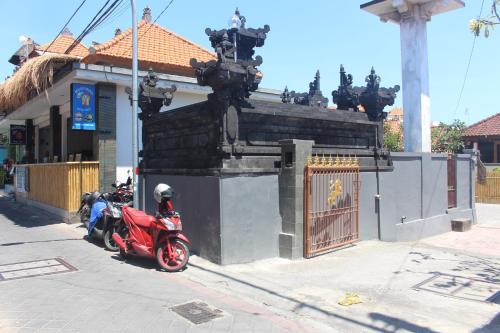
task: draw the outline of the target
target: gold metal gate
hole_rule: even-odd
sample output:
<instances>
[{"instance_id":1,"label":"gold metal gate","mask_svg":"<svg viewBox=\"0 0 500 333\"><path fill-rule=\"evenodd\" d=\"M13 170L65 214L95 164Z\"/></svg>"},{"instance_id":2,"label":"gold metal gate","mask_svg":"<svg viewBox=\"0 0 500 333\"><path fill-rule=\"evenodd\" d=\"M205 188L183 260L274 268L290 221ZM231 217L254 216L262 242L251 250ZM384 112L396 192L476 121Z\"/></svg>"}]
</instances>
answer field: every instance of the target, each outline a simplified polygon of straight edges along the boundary
<instances>
[{"instance_id":1,"label":"gold metal gate","mask_svg":"<svg viewBox=\"0 0 500 333\"><path fill-rule=\"evenodd\" d=\"M333 249L353 242L359 239L359 164L357 158L345 157L317 156L309 157L305 168L304 183L304 257L309 258Z\"/></svg>"}]
</instances>

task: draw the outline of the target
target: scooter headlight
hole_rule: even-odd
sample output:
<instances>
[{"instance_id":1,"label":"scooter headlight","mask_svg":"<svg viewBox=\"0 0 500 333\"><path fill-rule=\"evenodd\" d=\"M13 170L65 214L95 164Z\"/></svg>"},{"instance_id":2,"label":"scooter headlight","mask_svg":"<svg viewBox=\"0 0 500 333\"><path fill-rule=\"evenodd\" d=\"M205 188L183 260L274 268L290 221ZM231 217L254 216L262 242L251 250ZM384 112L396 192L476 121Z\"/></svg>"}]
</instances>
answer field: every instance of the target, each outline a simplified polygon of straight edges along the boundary
<instances>
[{"instance_id":1,"label":"scooter headlight","mask_svg":"<svg viewBox=\"0 0 500 333\"><path fill-rule=\"evenodd\" d=\"M176 226L173 222L168 219L165 218L163 219L162 220L167 229L167 230L171 231L169 230L176 230Z\"/></svg>"},{"instance_id":2,"label":"scooter headlight","mask_svg":"<svg viewBox=\"0 0 500 333\"><path fill-rule=\"evenodd\" d=\"M114 218L120 218L121 216L121 210L118 208L114 206L112 206L112 214Z\"/></svg>"}]
</instances>

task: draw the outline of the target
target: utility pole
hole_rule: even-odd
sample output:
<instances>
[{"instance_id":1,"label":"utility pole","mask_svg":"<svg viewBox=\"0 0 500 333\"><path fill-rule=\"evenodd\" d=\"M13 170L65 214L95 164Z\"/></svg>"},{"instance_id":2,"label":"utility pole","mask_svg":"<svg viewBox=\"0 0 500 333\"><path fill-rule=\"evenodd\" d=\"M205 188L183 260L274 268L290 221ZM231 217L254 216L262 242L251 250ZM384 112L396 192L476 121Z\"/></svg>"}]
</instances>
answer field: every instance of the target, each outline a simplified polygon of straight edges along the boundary
<instances>
[{"instance_id":1,"label":"utility pole","mask_svg":"<svg viewBox=\"0 0 500 333\"><path fill-rule=\"evenodd\" d=\"M133 205L137 210L139 207L138 180L138 113L138 35L135 0L131 0L132 22L132 143L133 175L132 179L133 193Z\"/></svg>"}]
</instances>

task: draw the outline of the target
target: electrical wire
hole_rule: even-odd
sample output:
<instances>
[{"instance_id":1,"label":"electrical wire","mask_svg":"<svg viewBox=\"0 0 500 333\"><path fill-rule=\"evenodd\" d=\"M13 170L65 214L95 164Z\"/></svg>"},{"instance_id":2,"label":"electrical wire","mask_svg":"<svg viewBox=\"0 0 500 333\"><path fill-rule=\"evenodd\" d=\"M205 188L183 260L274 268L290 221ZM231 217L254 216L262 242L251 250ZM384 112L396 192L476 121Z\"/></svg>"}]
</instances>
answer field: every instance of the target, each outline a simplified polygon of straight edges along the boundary
<instances>
[{"instance_id":1,"label":"electrical wire","mask_svg":"<svg viewBox=\"0 0 500 333\"><path fill-rule=\"evenodd\" d=\"M125 0L120 7L116 9L115 13L108 18L106 22L104 22L94 29L94 31L100 30L103 28L108 26L122 16L130 7L130 2L126 1Z\"/></svg>"},{"instance_id":2,"label":"electrical wire","mask_svg":"<svg viewBox=\"0 0 500 333\"><path fill-rule=\"evenodd\" d=\"M72 51L83 39L85 37L101 24L106 21L109 17L117 8L124 0L116 0L111 3L107 9L106 7L111 0L107 0L107 1L94 17L91 21L73 43L65 52L66 55Z\"/></svg>"},{"instance_id":3,"label":"electrical wire","mask_svg":"<svg viewBox=\"0 0 500 333\"><path fill-rule=\"evenodd\" d=\"M84 5L87 0L83 0L76 10L75 10L71 16L66 22L63 27L59 32L56 37L52 40L48 47L44 49L42 55L51 47L57 38L61 35L64 30L68 25L74 17L78 12L83 5Z\"/></svg>"},{"instance_id":4,"label":"electrical wire","mask_svg":"<svg viewBox=\"0 0 500 333\"><path fill-rule=\"evenodd\" d=\"M454 119L456 116L457 112L460 105L463 93L466 83L468 76L469 71L476 43L477 38L477 34L474 34L474 37L470 54L468 61L464 78L460 91L456 107L454 111ZM482 15L484 4L484 0L482 0L482 1L478 18L479 19Z\"/></svg>"}]
</instances>

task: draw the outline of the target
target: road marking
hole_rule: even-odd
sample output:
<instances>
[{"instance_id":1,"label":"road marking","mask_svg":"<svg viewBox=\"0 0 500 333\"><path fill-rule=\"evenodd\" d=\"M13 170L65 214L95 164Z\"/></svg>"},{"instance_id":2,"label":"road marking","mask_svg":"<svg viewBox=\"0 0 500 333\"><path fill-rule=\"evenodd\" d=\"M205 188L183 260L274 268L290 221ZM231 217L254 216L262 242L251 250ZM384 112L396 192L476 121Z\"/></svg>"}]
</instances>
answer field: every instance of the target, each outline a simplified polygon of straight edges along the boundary
<instances>
[{"instance_id":1,"label":"road marking","mask_svg":"<svg viewBox=\"0 0 500 333\"><path fill-rule=\"evenodd\" d=\"M52 259L48 259L25 262L5 264L0 266L0 281L3 281L41 276L53 274L77 271L77 269L60 258L56 258Z\"/></svg>"},{"instance_id":2,"label":"road marking","mask_svg":"<svg viewBox=\"0 0 500 333\"><path fill-rule=\"evenodd\" d=\"M498 302L497 296L500 291L500 285L493 281L489 281L478 279L459 276L440 273L437 273L432 277L412 287L417 290L424 290L445 296L468 300L484 302L490 302L494 303Z\"/></svg>"}]
</instances>

